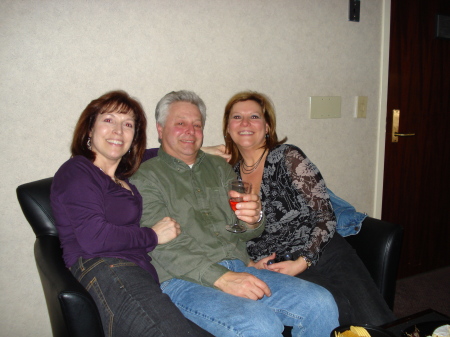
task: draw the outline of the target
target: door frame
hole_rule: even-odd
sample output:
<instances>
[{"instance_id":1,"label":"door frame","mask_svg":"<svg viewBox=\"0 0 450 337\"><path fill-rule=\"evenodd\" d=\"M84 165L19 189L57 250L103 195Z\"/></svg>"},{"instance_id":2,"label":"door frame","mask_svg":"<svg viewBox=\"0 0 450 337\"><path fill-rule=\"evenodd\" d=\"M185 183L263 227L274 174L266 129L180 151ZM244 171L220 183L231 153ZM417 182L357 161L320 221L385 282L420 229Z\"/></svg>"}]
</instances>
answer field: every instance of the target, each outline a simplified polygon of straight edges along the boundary
<instances>
[{"instance_id":1,"label":"door frame","mask_svg":"<svg viewBox=\"0 0 450 337\"><path fill-rule=\"evenodd\" d=\"M380 58L380 87L378 119L377 145L376 148L376 163L374 188L373 217L381 219L382 204L383 188L384 172L386 129L387 107L388 78L389 76L389 53L390 33L391 11L391 0L383 0L382 9L381 45Z\"/></svg>"}]
</instances>

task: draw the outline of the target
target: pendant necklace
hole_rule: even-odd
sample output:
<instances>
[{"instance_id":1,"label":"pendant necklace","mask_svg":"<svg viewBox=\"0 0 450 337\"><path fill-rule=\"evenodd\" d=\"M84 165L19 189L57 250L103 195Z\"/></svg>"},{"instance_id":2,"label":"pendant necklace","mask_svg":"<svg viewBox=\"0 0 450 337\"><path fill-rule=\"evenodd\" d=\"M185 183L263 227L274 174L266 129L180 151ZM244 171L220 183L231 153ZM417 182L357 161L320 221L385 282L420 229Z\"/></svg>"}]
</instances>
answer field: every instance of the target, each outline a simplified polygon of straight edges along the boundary
<instances>
[{"instance_id":1,"label":"pendant necklace","mask_svg":"<svg viewBox=\"0 0 450 337\"><path fill-rule=\"evenodd\" d=\"M259 165L266 152L267 148L266 148L259 159L252 165L246 165L243 159L240 160L240 162L242 169L242 173L245 174L249 174L255 171Z\"/></svg>"}]
</instances>

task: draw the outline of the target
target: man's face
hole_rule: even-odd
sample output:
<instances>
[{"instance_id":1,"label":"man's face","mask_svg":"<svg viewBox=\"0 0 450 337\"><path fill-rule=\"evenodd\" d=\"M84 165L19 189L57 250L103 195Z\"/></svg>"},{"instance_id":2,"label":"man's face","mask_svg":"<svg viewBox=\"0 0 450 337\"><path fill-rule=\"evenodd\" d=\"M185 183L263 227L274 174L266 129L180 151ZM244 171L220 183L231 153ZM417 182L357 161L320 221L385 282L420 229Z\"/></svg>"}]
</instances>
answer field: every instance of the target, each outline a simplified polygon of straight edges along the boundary
<instances>
[{"instance_id":1,"label":"man's face","mask_svg":"<svg viewBox=\"0 0 450 337\"><path fill-rule=\"evenodd\" d=\"M163 149L170 155L181 160L187 164L190 165L194 163L196 159L198 151L201 148L203 140L203 126L201 114L197 106L188 102L175 102L170 105L168 115L164 126L157 124L158 135L161 140Z\"/></svg>"}]
</instances>

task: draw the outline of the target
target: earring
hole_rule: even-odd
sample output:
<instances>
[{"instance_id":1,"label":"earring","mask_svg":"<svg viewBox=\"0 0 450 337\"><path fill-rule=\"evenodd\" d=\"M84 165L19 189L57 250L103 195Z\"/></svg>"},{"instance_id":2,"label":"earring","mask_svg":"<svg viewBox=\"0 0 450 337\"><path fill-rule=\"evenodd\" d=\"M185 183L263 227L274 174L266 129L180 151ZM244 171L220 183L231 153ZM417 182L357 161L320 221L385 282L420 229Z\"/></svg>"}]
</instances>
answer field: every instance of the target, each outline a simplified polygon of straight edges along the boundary
<instances>
[{"instance_id":1,"label":"earring","mask_svg":"<svg viewBox=\"0 0 450 337\"><path fill-rule=\"evenodd\" d=\"M87 147L90 151L91 149L91 139L92 138L88 137L87 143Z\"/></svg>"},{"instance_id":2,"label":"earring","mask_svg":"<svg viewBox=\"0 0 450 337\"><path fill-rule=\"evenodd\" d=\"M269 134L267 132L265 136L267 138L269 138Z\"/></svg>"}]
</instances>

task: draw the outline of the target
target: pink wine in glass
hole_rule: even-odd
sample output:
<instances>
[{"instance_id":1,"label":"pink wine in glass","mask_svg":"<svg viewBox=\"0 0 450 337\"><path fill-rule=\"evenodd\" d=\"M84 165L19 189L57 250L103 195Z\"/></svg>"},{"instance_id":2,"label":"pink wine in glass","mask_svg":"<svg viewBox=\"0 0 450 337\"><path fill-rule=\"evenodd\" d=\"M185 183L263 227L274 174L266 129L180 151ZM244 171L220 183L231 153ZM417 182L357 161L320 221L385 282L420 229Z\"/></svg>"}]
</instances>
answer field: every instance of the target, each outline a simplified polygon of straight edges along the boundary
<instances>
[{"instance_id":1,"label":"pink wine in glass","mask_svg":"<svg viewBox=\"0 0 450 337\"><path fill-rule=\"evenodd\" d=\"M237 203L244 202L243 199L244 198L230 198L229 201L230 206L234 212L235 211L237 210L236 207Z\"/></svg>"},{"instance_id":2,"label":"pink wine in glass","mask_svg":"<svg viewBox=\"0 0 450 337\"><path fill-rule=\"evenodd\" d=\"M251 193L251 189L252 187L251 183L245 182L241 180L234 180L229 183L229 191L235 191L243 194L247 194ZM246 226L240 223L235 214L233 223L226 226L227 230L234 233L241 233L247 230ZM244 201L242 197L229 197L229 203L231 208L235 213L237 203Z\"/></svg>"}]
</instances>

